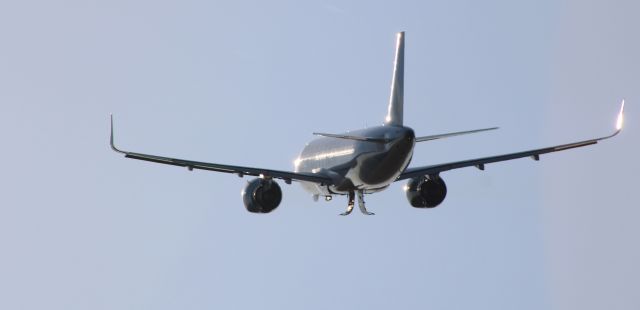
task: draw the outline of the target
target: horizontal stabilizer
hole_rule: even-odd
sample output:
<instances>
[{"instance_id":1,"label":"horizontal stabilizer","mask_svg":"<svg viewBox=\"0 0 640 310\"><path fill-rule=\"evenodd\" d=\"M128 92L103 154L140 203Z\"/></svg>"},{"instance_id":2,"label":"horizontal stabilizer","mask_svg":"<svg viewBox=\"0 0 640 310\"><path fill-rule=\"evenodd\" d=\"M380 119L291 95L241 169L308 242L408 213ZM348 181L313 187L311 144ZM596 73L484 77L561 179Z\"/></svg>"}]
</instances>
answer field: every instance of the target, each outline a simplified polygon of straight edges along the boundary
<instances>
[{"instance_id":1,"label":"horizontal stabilizer","mask_svg":"<svg viewBox=\"0 0 640 310\"><path fill-rule=\"evenodd\" d=\"M416 142L420 142L434 140L444 138L468 134L481 132L485 131L494 130L498 129L500 127L490 127L492 128L487 128L474 130L466 131L455 132L442 134L432 135L428 136L416 137Z\"/></svg>"},{"instance_id":2,"label":"horizontal stabilizer","mask_svg":"<svg viewBox=\"0 0 640 310\"><path fill-rule=\"evenodd\" d=\"M319 133L313 133L313 135L328 137L333 138L361 141L379 143L387 143L392 141L390 139L382 138L375 138L369 137L355 136L339 134Z\"/></svg>"}]
</instances>

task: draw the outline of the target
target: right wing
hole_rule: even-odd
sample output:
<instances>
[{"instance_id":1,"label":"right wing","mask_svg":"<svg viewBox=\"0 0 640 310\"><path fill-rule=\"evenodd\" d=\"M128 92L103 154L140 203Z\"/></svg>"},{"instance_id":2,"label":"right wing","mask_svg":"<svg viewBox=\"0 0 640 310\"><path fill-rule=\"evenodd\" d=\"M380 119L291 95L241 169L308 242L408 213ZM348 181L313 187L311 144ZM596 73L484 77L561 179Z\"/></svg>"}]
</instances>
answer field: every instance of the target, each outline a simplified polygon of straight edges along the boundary
<instances>
[{"instance_id":1,"label":"right wing","mask_svg":"<svg viewBox=\"0 0 640 310\"><path fill-rule=\"evenodd\" d=\"M333 185L332 179L326 176L312 173L308 173L292 172L250 167L236 166L202 162L180 159L159 156L132 152L124 151L117 148L114 143L113 128L113 116L111 116L111 127L110 144L112 149L119 153L125 154L125 158L129 158L164 164L185 167L190 170L197 169L236 174L242 177L244 175L268 177L282 179L288 184L293 180L317 183L323 185Z\"/></svg>"},{"instance_id":2,"label":"right wing","mask_svg":"<svg viewBox=\"0 0 640 310\"><path fill-rule=\"evenodd\" d=\"M623 99L616 123L616 131L612 134L608 136L566 144L551 147L543 148L520 152L461 161L412 168L408 168L395 180L397 181L405 179L419 177L427 175L436 175L444 171L467 167L474 166L483 171L486 164L526 157L530 157L535 160L539 160L539 156L543 154L565 150L595 144L599 141L610 138L616 135L622 130L623 124L624 101Z\"/></svg>"}]
</instances>

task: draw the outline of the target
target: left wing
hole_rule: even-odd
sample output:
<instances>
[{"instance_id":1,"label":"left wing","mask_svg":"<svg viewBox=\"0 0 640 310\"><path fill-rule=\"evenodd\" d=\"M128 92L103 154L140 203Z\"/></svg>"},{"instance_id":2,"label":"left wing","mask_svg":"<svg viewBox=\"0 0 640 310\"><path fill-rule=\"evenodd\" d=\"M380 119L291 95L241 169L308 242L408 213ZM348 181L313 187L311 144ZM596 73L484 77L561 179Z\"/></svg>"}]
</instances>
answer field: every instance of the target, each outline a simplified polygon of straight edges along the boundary
<instances>
[{"instance_id":1,"label":"left wing","mask_svg":"<svg viewBox=\"0 0 640 310\"><path fill-rule=\"evenodd\" d=\"M111 116L111 127L110 144L112 149L119 153L125 154L125 157L135 159L170 165L185 167L190 170L197 169L236 174L242 177L244 175L268 177L282 179L288 184L293 180L300 181L304 181L316 183L323 185L333 185L332 179L323 175L311 173L304 173L283 171L267 169L210 163L187 160L145 154L125 151L119 149L114 145L113 126L113 116Z\"/></svg>"},{"instance_id":2,"label":"left wing","mask_svg":"<svg viewBox=\"0 0 640 310\"><path fill-rule=\"evenodd\" d=\"M473 166L483 171L486 164L526 157L530 157L535 160L539 160L539 156L543 154L571 149L585 146L595 144L599 141L607 139L616 135L622 130L623 124L624 101L623 99L616 123L616 131L612 134L608 136L566 144L520 152L461 161L411 168L406 169L397 179L396 181L428 175L436 175L444 171Z\"/></svg>"}]
</instances>

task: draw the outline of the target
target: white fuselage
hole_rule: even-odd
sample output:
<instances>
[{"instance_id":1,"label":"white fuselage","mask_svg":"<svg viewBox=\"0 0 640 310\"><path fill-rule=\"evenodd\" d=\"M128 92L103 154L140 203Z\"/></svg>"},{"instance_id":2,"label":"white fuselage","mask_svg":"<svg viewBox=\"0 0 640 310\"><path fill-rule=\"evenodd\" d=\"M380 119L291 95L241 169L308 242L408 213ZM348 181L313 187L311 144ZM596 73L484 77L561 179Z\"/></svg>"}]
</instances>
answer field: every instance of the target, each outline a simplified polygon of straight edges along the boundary
<instances>
[{"instance_id":1,"label":"white fuselage","mask_svg":"<svg viewBox=\"0 0 640 310\"><path fill-rule=\"evenodd\" d=\"M318 138L308 143L295 161L295 172L306 172L322 174L332 178L334 184L330 186L307 182L301 182L304 188L312 194L318 195L346 194L351 191L364 190L367 194L384 189L394 182L409 164L415 143L415 135L411 128L399 126L380 126L351 132L347 134L389 140L386 143L327 137Z\"/></svg>"}]
</instances>

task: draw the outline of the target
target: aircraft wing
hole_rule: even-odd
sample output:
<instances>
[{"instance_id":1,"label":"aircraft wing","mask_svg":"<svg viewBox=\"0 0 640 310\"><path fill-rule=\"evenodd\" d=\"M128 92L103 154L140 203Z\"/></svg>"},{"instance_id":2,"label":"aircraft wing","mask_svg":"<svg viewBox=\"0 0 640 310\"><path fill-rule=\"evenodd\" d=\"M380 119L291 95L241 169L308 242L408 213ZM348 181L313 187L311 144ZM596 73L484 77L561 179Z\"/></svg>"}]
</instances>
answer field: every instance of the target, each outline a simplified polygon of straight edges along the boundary
<instances>
[{"instance_id":1,"label":"aircraft wing","mask_svg":"<svg viewBox=\"0 0 640 310\"><path fill-rule=\"evenodd\" d=\"M539 160L539 156L543 154L561 151L595 144L599 141L610 138L618 134L622 130L623 120L624 102L623 100L618 116L616 124L616 131L612 134L608 136L566 144L543 148L513 153L487 157L460 161L419 167L408 168L398 177L396 181L428 175L436 175L444 171L473 166L483 171L486 164L528 157L530 157L535 160Z\"/></svg>"},{"instance_id":2,"label":"aircraft wing","mask_svg":"<svg viewBox=\"0 0 640 310\"><path fill-rule=\"evenodd\" d=\"M261 176L282 179L288 184L293 180L298 181L304 181L322 184L323 185L333 185L332 179L326 176L310 173L303 173L283 171L268 169L219 164L172 158L153 155L124 151L117 148L114 143L113 128L113 118L111 115L111 127L110 144L112 149L117 152L125 155L126 158L130 158L163 164L184 167L190 170L196 169L236 174L240 176L248 175L253 176Z\"/></svg>"}]
</instances>

